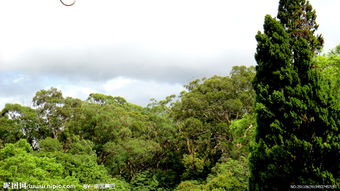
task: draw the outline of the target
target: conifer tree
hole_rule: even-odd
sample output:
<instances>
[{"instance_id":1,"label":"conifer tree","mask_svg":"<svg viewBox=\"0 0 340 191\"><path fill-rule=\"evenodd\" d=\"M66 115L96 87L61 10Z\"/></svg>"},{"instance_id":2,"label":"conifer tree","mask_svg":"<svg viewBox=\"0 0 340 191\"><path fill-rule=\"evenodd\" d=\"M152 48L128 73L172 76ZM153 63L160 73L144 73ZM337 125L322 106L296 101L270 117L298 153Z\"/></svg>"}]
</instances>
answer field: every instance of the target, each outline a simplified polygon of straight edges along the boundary
<instances>
[{"instance_id":1,"label":"conifer tree","mask_svg":"<svg viewBox=\"0 0 340 191\"><path fill-rule=\"evenodd\" d=\"M313 52L318 52L321 50L324 41L322 35L314 35L319 26L316 22L316 11L312 7L308 0L281 0L279 4L279 8L277 17L286 30L289 34L292 40L299 37L306 39L309 45Z\"/></svg>"},{"instance_id":2,"label":"conifer tree","mask_svg":"<svg viewBox=\"0 0 340 191\"><path fill-rule=\"evenodd\" d=\"M251 177L249 183L250 190L286 190L295 185L336 185L339 180L339 145L340 137L338 131L339 123L339 110L335 105L335 96L330 94L326 81L320 77L317 70L313 67L312 58L321 49L323 42L321 35L315 37L314 33L318 26L315 21L316 15L308 1L302 0L280 0L278 16L278 20L268 15L265 17L264 32L258 32L256 39L258 43L257 50L255 57L258 64L256 68L257 72L253 83L256 94L256 105L257 121L256 144L253 148L250 158Z\"/></svg>"}]
</instances>

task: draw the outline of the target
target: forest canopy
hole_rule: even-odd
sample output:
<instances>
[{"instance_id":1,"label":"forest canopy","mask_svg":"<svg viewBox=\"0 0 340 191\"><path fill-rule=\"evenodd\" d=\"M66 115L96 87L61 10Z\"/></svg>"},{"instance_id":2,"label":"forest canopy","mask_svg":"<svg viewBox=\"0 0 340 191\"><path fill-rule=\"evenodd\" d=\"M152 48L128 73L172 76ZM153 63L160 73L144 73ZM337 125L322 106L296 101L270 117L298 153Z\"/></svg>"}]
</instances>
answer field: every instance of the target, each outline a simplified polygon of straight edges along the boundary
<instances>
[{"instance_id":1,"label":"forest canopy","mask_svg":"<svg viewBox=\"0 0 340 191\"><path fill-rule=\"evenodd\" d=\"M254 93L251 82L255 74L255 67L235 66L229 76L215 76L205 79L194 80L184 87L187 89L177 96L172 95L161 101L153 100L147 107L143 107L129 103L124 98L96 93L91 93L86 100L64 96L60 90L53 88L38 91L33 98L31 107L15 104L7 104L1 112L0 123L0 141L1 153L0 170L1 184L8 182L29 182L33 184L48 184L59 183L76 185L78 189L82 189L82 184L115 183L120 190L172 190L176 188L180 190L186 189L185 185L192 184L209 189L214 187L239 188L246 189L248 176L247 163L248 148L254 134L254 119L253 111ZM224 182L220 177L230 177L231 182ZM224 169L229 165L232 169Z\"/></svg>"},{"instance_id":2,"label":"forest canopy","mask_svg":"<svg viewBox=\"0 0 340 191\"><path fill-rule=\"evenodd\" d=\"M316 13L308 0L280 0L277 17L265 15L263 29L256 34L257 46L255 56L256 66L234 66L229 75L212 77L193 80L184 86L185 90L176 95L170 95L161 100L152 99L146 107L131 103L123 97L92 92L85 100L74 97L65 97L62 91L53 87L37 91L32 99L31 106L9 103L0 111L0 187L14 189L19 186L26 189L31 185L68 185L72 187L61 187L56 190L98 190L100 185L108 190L145 191L211 191L234 190L240 191L277 190L287 190L297 188L312 188L337 189L340 185L339 171L340 145L339 127L340 123L340 44L328 53L321 54L324 41L322 35L316 33L319 26L316 22Z\"/></svg>"},{"instance_id":3,"label":"forest canopy","mask_svg":"<svg viewBox=\"0 0 340 191\"><path fill-rule=\"evenodd\" d=\"M127 102L124 98L96 93L90 94L86 100L70 97L64 97L60 90L53 88L37 91L32 100L32 107L15 104L7 104L1 112L0 123L0 170L1 184L8 182L28 182L32 184L56 184L75 185L77 190L85 190L83 185L93 185L102 183L115 184L115 188L121 190L247 190L250 173L248 166L248 158L251 145L255 144L256 117L254 110L255 93L252 84L255 74L255 67L234 66L229 76L216 76L195 80L185 85L186 90L177 95L171 95L160 101L152 99L147 108ZM336 48L331 53L316 57L315 62L325 79L330 79L332 90L337 91L339 87L335 85L334 80L339 80L339 75L334 74L338 68L338 62L334 61L340 56Z\"/></svg>"}]
</instances>

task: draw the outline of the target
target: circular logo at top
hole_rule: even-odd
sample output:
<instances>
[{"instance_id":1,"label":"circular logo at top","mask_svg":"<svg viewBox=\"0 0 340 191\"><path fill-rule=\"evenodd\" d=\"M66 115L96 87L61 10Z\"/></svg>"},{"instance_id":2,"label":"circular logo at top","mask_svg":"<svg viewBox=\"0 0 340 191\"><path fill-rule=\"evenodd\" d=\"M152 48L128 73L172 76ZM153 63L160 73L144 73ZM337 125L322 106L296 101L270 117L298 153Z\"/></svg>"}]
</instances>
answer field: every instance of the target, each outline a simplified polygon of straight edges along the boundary
<instances>
[{"instance_id":1,"label":"circular logo at top","mask_svg":"<svg viewBox=\"0 0 340 191\"><path fill-rule=\"evenodd\" d=\"M71 6L75 4L76 0L60 0L61 3L66 6Z\"/></svg>"}]
</instances>

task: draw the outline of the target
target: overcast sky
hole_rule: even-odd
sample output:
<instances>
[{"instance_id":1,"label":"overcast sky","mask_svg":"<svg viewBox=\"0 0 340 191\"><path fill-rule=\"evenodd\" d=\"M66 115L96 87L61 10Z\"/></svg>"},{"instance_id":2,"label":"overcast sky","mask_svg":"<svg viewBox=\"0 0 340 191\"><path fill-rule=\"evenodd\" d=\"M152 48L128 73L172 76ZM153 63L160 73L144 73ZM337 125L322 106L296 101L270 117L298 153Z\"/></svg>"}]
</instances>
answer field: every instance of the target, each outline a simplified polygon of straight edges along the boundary
<instances>
[{"instance_id":1,"label":"overcast sky","mask_svg":"<svg viewBox=\"0 0 340 191\"><path fill-rule=\"evenodd\" d=\"M36 91L52 87L60 88L65 96L69 96L86 99L89 94L95 92L124 97L130 102L142 105L148 104L150 98L163 99L166 95L177 94L183 89L183 85L195 79L215 75L227 75L233 65L255 65L254 54L256 46L255 35L258 30L262 30L263 21L266 14L276 15L279 0L241 0L237 1L225 0L78 0L74 6L70 7L63 6L59 0L0 0L0 109L7 103L17 103L29 105ZM340 4L340 0L311 0L312 5L316 9L320 26L318 32L323 34L325 41L325 51L335 47L340 41L340 25L336 17Z\"/></svg>"}]
</instances>

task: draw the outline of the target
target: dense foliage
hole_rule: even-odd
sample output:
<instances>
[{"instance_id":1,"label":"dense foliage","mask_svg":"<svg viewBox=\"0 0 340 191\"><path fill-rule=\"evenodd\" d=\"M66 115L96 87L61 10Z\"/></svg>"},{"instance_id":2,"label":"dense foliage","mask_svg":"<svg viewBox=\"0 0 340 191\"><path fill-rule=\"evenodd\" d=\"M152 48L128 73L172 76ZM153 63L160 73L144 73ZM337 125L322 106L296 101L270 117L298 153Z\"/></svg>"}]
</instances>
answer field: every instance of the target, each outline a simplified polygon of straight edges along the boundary
<instances>
[{"instance_id":1,"label":"dense foliage","mask_svg":"<svg viewBox=\"0 0 340 191\"><path fill-rule=\"evenodd\" d=\"M255 93L252 87L252 81L255 75L254 67L235 66L229 76L214 76L207 79L195 80L186 85L186 90L178 96L172 95L161 101L154 100L145 108L127 102L124 98L94 93L85 100L63 96L61 91L54 88L38 91L33 99L34 108L15 104L7 104L0 113L0 185L6 182L27 182L31 184L60 184L76 186L75 190L84 190L83 185L92 185L102 183L115 184L117 190L241 190L247 190L250 172L248 168L248 156L251 145L255 145L256 116L253 108ZM314 62L321 74L320 78L329 81L330 92L339 92L339 87L335 85L339 80L339 45L338 48L325 55L316 57ZM258 156L265 157L264 152L273 157L270 150L260 152L264 142L255 146ZM289 152L288 148L274 147L279 155ZM337 136L326 131L327 139L321 138L316 140L334 140ZM325 150L332 147L324 142L319 148ZM303 156L303 150L297 150L294 157ZM281 108L277 98L274 103L277 110ZM328 178L336 178L336 174L328 173ZM259 144L260 134L258 129L256 139ZM270 122L266 118L259 125ZM282 135L279 139L285 142L292 139L284 140ZM316 161L314 167L318 164L327 164ZM326 160L337 160L337 156ZM303 131L300 135L309 135ZM285 164L282 160L278 166ZM296 138L300 134L293 134ZM299 141L293 145L298 146ZM295 103L294 107L300 106Z\"/></svg>"},{"instance_id":2,"label":"dense foliage","mask_svg":"<svg viewBox=\"0 0 340 191\"><path fill-rule=\"evenodd\" d=\"M235 66L229 76L215 76L207 79L195 80L186 85L186 90L178 96L172 95L161 101L154 100L145 108L127 102L124 98L94 93L85 100L63 96L61 91L54 88L38 91L33 99L34 108L15 104L7 104L0 113L0 185L6 182L27 182L31 184L60 184L76 186L75 190L84 190L83 185L104 183L115 184L117 190L247 190L250 172L248 168L248 157L250 145L254 145L255 137L256 117L253 111L255 93L252 87L252 81L255 75L254 67ZM339 54L338 48L325 55L316 57L314 61L324 80L329 81L330 92L339 92L338 87L334 81L339 81ZM337 137L332 134L326 133L331 140ZM329 148L328 144L323 144L322 149ZM279 109L277 101L275 107ZM257 142L260 134L257 133ZM286 152L281 148L282 154Z\"/></svg>"},{"instance_id":3,"label":"dense foliage","mask_svg":"<svg viewBox=\"0 0 340 191\"><path fill-rule=\"evenodd\" d=\"M124 98L94 93L85 100L69 97L65 98L60 90L53 88L38 91L33 99L33 108L16 104L7 104L1 112L0 123L0 170L1 184L7 182L28 182L32 184L56 184L75 185L77 190L84 189L83 184L116 184L116 189L123 190L175 190L185 190L185 186L193 182L203 189L210 190L214 188L246 190L248 178L248 164L247 159L249 143L253 139L255 123L253 112L254 93L251 82L255 74L255 67L235 66L231 72L230 76L216 76L206 79L196 80L185 86L187 90L182 92L179 96L172 95L161 101L154 100L146 107L138 106L127 102ZM225 178L231 180L225 183Z\"/></svg>"},{"instance_id":4,"label":"dense foliage","mask_svg":"<svg viewBox=\"0 0 340 191\"><path fill-rule=\"evenodd\" d=\"M323 36L314 34L318 27L315 21L316 14L307 0L280 0L277 19L270 16L265 17L264 32L256 35L258 45L256 55L257 67L234 66L229 76L216 76L195 80L184 86L186 90L177 95L171 95L159 101L153 99L146 108L127 102L124 98L96 93L90 94L86 100L64 96L60 90L53 88L38 91L33 98L32 107L8 103L0 112L0 186L10 183L21 182L37 185L73 185L73 190L96 190L85 186L100 184L115 184L115 190L150 191L160 191L175 190L179 191L266 190L288 190L290 185L304 184L313 185L339 185L340 136L338 131L340 120L340 74L340 45L325 55L317 55L321 50L323 43Z\"/></svg>"},{"instance_id":5,"label":"dense foliage","mask_svg":"<svg viewBox=\"0 0 340 191\"><path fill-rule=\"evenodd\" d=\"M279 21L269 15L265 16L264 33L259 32L256 36L258 44L255 57L257 61L256 74L254 81L254 88L256 92L256 106L257 122L256 143L250 158L251 169L250 190L288 190L291 185L334 185L339 184L339 154L340 148L339 143L340 139L338 128L340 124L339 117L340 113L337 105L335 85L326 78L322 76L313 61L315 54L322 44L322 37L313 35L318 26L315 22L315 13L308 1L304 0L291 1L281 0L278 15Z\"/></svg>"}]
</instances>

